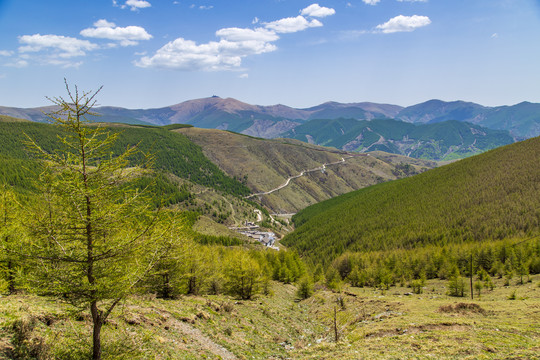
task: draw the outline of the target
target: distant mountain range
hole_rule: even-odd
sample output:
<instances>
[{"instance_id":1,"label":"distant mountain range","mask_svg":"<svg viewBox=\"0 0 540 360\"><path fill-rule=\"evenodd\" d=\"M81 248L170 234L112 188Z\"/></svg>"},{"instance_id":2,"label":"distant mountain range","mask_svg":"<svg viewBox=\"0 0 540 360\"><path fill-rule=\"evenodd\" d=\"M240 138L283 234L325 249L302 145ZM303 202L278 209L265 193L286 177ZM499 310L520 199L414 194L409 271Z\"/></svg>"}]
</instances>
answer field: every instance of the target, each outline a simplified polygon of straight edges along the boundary
<instances>
[{"instance_id":1,"label":"distant mountain range","mask_svg":"<svg viewBox=\"0 0 540 360\"><path fill-rule=\"evenodd\" d=\"M524 102L511 106L487 107L477 104L462 101L446 102L438 100L432 100L405 108L395 105L364 102L356 103L346 103L328 102L307 109L297 109L283 105L263 106L246 104L235 99L214 97L186 101L175 105L154 109L128 109L116 107L99 107L95 110L102 115L101 122L119 122L123 123L165 125L177 123L191 124L197 127L228 130L254 136L269 138L277 137L307 121L317 119L326 119L331 120L342 118L361 120L388 118L414 123L430 124L451 120L470 123L497 130L508 130L513 137L521 139L540 135L540 104ZM50 111L52 107L34 108L26 108L0 107L0 114L36 121L44 121L46 117L42 112Z\"/></svg>"},{"instance_id":2,"label":"distant mountain range","mask_svg":"<svg viewBox=\"0 0 540 360\"><path fill-rule=\"evenodd\" d=\"M418 158L437 160L451 160L466 157L515 142L507 130L493 130L466 122L451 120L438 123L414 124L388 119L375 119L370 121L349 119L337 119L335 120L312 120L302 124L282 135L283 137L292 138L314 144L334 147L348 151L368 152L378 150Z\"/></svg>"}]
</instances>

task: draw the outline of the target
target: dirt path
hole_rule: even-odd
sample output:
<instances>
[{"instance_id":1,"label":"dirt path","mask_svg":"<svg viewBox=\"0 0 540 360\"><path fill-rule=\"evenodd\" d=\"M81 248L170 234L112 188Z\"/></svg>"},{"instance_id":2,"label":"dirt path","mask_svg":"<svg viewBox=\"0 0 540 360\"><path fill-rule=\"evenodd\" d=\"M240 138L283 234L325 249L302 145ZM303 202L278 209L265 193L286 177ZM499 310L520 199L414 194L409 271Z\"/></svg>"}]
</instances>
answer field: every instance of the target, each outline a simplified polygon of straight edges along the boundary
<instances>
[{"instance_id":1,"label":"dirt path","mask_svg":"<svg viewBox=\"0 0 540 360\"><path fill-rule=\"evenodd\" d=\"M208 352L214 355L216 359L231 360L238 360L238 358L230 351L215 342L200 330L190 324L191 319L178 319L170 312L168 310L152 307L152 312L161 315L157 318L160 323L160 325L166 328L172 328L185 335L198 344L199 348ZM186 348L181 348L183 352ZM147 313L142 317L146 317ZM155 321L155 314L153 318Z\"/></svg>"},{"instance_id":2,"label":"dirt path","mask_svg":"<svg viewBox=\"0 0 540 360\"><path fill-rule=\"evenodd\" d=\"M228 350L213 341L205 335L198 329L184 322L183 322L174 319L173 324L174 328L175 328L193 339L198 342L201 347L215 355L217 358L225 360L237 360L238 358L232 353Z\"/></svg>"},{"instance_id":3,"label":"dirt path","mask_svg":"<svg viewBox=\"0 0 540 360\"><path fill-rule=\"evenodd\" d=\"M225 197L224 196L224 201L230 206L231 212L231 217L234 223L236 224L238 223L236 217L236 212L232 203Z\"/></svg>"},{"instance_id":4,"label":"dirt path","mask_svg":"<svg viewBox=\"0 0 540 360\"><path fill-rule=\"evenodd\" d=\"M355 156L349 155L350 156L345 156L339 161L328 163L323 164L319 167L303 171L299 174L288 178L285 183L282 184L276 188L265 192L255 193L245 197L247 199L252 197L264 195L268 195L272 193L282 189L289 185L291 180L301 177L310 172L320 171L325 169L328 166L345 163L347 159L354 157ZM365 154L366 156L370 154Z\"/></svg>"}]
</instances>

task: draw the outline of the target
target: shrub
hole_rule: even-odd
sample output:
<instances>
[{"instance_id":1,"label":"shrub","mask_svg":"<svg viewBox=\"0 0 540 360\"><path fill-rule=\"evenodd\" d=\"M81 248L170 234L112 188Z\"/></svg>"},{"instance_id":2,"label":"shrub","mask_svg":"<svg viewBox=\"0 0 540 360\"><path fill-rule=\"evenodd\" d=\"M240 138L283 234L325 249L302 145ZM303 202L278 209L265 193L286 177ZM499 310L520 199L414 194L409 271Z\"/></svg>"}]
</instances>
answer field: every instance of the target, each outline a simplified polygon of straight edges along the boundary
<instances>
[{"instance_id":1,"label":"shrub","mask_svg":"<svg viewBox=\"0 0 540 360\"><path fill-rule=\"evenodd\" d=\"M313 283L312 281L308 276L304 276L299 282L297 291L297 295L301 300L306 299L312 296L314 291L313 287Z\"/></svg>"}]
</instances>

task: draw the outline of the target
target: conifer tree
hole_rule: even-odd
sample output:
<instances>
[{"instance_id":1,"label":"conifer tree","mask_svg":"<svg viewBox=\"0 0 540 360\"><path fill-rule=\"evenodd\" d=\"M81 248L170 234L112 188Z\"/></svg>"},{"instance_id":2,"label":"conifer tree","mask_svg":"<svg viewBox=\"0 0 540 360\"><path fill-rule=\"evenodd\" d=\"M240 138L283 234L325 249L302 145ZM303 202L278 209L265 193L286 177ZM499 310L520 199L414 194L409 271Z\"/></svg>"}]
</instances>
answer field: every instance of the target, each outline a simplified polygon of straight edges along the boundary
<instances>
[{"instance_id":1,"label":"conifer tree","mask_svg":"<svg viewBox=\"0 0 540 360\"><path fill-rule=\"evenodd\" d=\"M231 258L227 259L227 266L225 270L226 286L228 293L233 296L236 296L243 300L251 300L260 290L261 283L263 279L263 275L259 263L247 253L243 251L242 251L231 254Z\"/></svg>"},{"instance_id":2,"label":"conifer tree","mask_svg":"<svg viewBox=\"0 0 540 360\"><path fill-rule=\"evenodd\" d=\"M109 133L104 127L90 123L89 117L97 115L92 111L98 92L79 92L76 86L73 93L66 82L67 99L60 97L50 99L58 110L48 115L52 123L60 128L62 134L59 138L62 148L48 153L35 141L30 138L28 146L44 163L45 169L39 176L39 185L42 195L28 212L26 222L29 235L25 255L33 269L29 280L38 292L54 296L90 313L93 325L92 359L101 359L101 328L117 304L128 295L150 270L162 255L164 248L161 244L168 225L159 214L150 210L150 205L139 192L130 189L125 184L143 170L127 168L130 157L137 153L137 147L128 147L122 154L112 154L112 147L120 133Z\"/></svg>"},{"instance_id":3,"label":"conifer tree","mask_svg":"<svg viewBox=\"0 0 540 360\"><path fill-rule=\"evenodd\" d=\"M18 259L13 249L18 240L20 233L18 226L20 224L17 219L20 214L20 205L17 200L15 192L10 188L4 184L0 186L0 293L5 292L12 295L16 290L16 274L19 268Z\"/></svg>"},{"instance_id":4,"label":"conifer tree","mask_svg":"<svg viewBox=\"0 0 540 360\"><path fill-rule=\"evenodd\" d=\"M312 296L314 291L313 286L313 282L311 278L307 275L306 275L300 279L298 284L297 295L299 299L303 300L308 298Z\"/></svg>"},{"instance_id":5,"label":"conifer tree","mask_svg":"<svg viewBox=\"0 0 540 360\"><path fill-rule=\"evenodd\" d=\"M463 297L465 294L465 290L466 286L465 281L461 275L458 268L457 269L457 265L452 272L449 279L448 285L448 293L450 296Z\"/></svg>"}]
</instances>

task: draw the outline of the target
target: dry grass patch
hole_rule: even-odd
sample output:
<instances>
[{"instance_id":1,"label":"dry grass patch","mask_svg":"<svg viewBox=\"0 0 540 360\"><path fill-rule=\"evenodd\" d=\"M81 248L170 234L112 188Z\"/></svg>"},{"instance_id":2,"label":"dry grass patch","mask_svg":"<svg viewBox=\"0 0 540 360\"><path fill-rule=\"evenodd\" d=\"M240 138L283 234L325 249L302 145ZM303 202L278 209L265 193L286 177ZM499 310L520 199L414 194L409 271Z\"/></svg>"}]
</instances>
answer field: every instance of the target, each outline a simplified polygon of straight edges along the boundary
<instances>
[{"instance_id":1,"label":"dry grass patch","mask_svg":"<svg viewBox=\"0 0 540 360\"><path fill-rule=\"evenodd\" d=\"M461 302L453 305L452 304L444 305L439 307L438 311L442 313L457 313L461 314L476 313L486 315L489 313L479 305L475 303L465 303Z\"/></svg>"}]
</instances>

